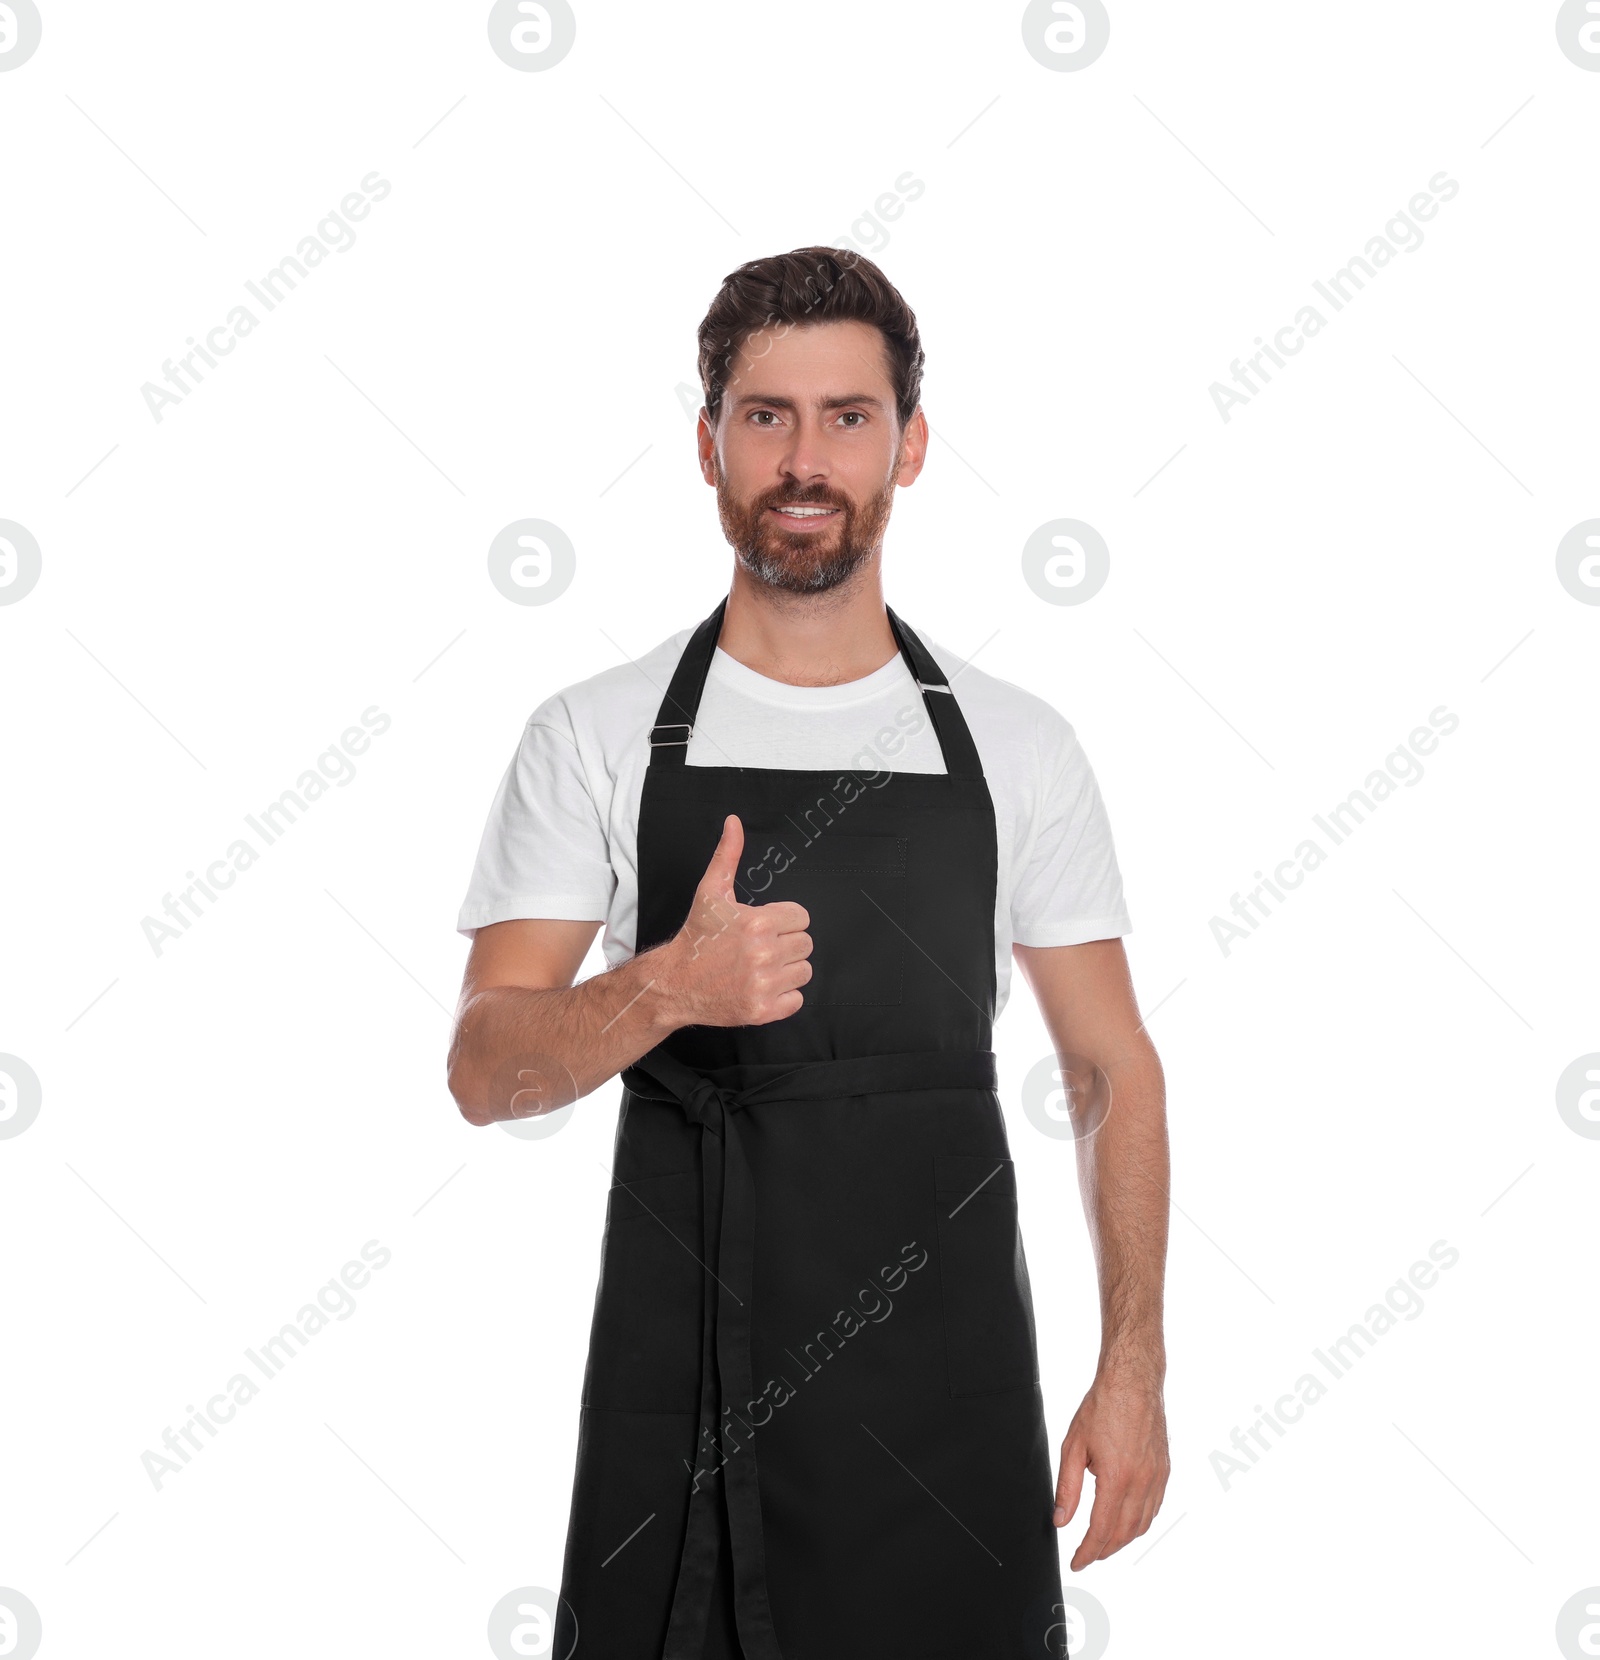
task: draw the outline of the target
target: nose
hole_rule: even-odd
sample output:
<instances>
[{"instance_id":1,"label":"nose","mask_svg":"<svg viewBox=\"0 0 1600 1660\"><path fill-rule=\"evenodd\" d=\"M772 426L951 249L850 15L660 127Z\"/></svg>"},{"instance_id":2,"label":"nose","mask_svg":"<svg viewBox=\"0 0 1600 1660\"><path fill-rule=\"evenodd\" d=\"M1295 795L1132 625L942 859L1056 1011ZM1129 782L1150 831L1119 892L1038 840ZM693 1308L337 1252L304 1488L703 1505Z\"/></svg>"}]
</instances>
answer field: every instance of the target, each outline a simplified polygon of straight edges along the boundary
<instances>
[{"instance_id":1,"label":"nose","mask_svg":"<svg viewBox=\"0 0 1600 1660\"><path fill-rule=\"evenodd\" d=\"M786 478L803 487L823 484L830 475L820 428L809 418L797 421L792 441L780 462L780 470Z\"/></svg>"}]
</instances>

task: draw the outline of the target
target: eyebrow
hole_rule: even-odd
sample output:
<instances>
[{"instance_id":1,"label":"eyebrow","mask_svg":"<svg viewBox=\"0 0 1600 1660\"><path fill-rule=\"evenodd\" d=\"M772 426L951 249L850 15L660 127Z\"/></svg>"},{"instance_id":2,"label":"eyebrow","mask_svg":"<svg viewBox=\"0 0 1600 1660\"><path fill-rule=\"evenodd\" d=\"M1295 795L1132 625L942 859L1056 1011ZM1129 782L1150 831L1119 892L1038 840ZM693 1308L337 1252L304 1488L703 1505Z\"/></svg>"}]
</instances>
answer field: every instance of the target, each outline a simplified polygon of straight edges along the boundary
<instances>
[{"instance_id":1,"label":"eyebrow","mask_svg":"<svg viewBox=\"0 0 1600 1660\"><path fill-rule=\"evenodd\" d=\"M882 400L873 395L864 393L848 394L820 399L818 407L824 410L835 410L848 406L861 405L881 411L886 407ZM797 400L781 395L765 396L746 394L736 398L734 406L737 410L757 406L766 406L794 411L798 408Z\"/></svg>"}]
</instances>

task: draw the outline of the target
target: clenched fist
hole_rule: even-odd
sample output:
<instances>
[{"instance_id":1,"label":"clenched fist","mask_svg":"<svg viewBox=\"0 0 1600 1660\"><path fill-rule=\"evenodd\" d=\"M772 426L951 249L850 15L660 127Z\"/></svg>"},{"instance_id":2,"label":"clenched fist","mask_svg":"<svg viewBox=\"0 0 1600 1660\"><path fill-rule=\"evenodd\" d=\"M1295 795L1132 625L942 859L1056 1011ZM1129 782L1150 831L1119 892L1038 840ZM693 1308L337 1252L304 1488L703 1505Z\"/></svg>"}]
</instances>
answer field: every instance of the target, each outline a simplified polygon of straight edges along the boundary
<instances>
[{"instance_id":1,"label":"clenched fist","mask_svg":"<svg viewBox=\"0 0 1600 1660\"><path fill-rule=\"evenodd\" d=\"M750 907L735 898L734 877L744 844L744 830L736 814L725 818L721 837L698 887L686 921L676 936L660 948L663 958L657 976L677 1007L682 1023L726 1027L767 1024L794 1014L804 1004L800 988L812 978L809 915L800 904L783 900Z\"/></svg>"}]
</instances>

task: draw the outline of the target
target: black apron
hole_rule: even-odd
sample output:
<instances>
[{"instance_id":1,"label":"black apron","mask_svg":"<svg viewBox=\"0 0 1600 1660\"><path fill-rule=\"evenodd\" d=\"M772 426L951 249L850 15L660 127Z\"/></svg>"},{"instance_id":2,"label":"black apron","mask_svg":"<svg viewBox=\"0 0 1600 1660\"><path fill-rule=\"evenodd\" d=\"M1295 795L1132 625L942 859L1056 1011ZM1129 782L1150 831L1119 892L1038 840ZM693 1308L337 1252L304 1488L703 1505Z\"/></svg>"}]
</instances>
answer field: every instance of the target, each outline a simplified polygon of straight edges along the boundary
<instances>
[{"instance_id":1,"label":"black apron","mask_svg":"<svg viewBox=\"0 0 1600 1660\"><path fill-rule=\"evenodd\" d=\"M746 830L734 891L743 903L795 899L809 912L813 971L797 1014L759 1027L682 1027L625 1070L553 1653L616 1660L870 1660L1064 1653L1053 1472L1040 1394L1032 1306L992 1049L997 838L992 801L961 708L932 655L890 609L886 615L937 732L947 773L779 769L685 765L685 751L725 612L725 599L687 642L653 728L638 829L639 951L680 929L729 812Z\"/></svg>"}]
</instances>

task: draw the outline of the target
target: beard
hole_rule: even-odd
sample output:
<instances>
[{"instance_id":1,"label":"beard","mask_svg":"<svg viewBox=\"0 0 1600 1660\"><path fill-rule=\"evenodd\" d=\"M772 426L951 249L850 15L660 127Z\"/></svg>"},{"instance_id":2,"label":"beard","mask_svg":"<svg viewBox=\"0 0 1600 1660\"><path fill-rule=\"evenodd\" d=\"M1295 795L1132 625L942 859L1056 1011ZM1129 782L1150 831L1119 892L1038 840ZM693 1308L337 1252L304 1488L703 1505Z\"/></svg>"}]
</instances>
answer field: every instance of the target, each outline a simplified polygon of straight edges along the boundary
<instances>
[{"instance_id":1,"label":"beard","mask_svg":"<svg viewBox=\"0 0 1600 1660\"><path fill-rule=\"evenodd\" d=\"M716 484L719 520L740 566L767 589L797 594L818 594L842 585L881 548L896 485L892 474L882 491L860 504L823 486L777 486L744 503L734 498L718 463ZM771 516L770 509L785 504L833 507L839 512L825 530L793 533Z\"/></svg>"}]
</instances>

